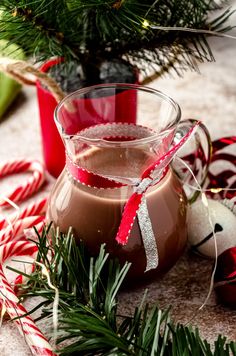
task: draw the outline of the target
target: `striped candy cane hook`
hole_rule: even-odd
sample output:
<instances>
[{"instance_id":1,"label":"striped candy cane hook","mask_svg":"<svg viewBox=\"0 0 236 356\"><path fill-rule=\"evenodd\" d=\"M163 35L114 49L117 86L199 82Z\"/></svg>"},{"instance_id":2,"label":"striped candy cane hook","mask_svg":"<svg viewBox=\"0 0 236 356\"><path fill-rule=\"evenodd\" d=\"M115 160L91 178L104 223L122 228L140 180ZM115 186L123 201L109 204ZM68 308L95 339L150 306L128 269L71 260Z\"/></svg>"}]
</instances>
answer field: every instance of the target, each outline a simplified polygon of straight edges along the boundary
<instances>
[{"instance_id":1,"label":"striped candy cane hook","mask_svg":"<svg viewBox=\"0 0 236 356\"><path fill-rule=\"evenodd\" d=\"M25 282L26 277L20 274L10 283L7 279L4 270L4 265L6 261L16 257L29 256L33 262L37 252L37 246L26 239L25 234L25 230L36 226L39 231L43 229L45 219L44 215L46 208L47 199L42 199L38 202L32 204L22 210L14 203L25 199L37 191L41 186L45 179L45 173L42 164L36 161L24 160L17 160L0 165L0 178L11 174L25 172L31 172L32 176L23 184L14 189L9 195L0 200L0 207L13 207L17 210L13 214L6 216L0 217L0 308L7 313L13 319L19 330L24 337L33 355L42 356L54 356L52 348L44 336L35 324L31 317L27 315L27 310L20 304L15 292L17 289L17 284ZM24 265L26 274L32 273L35 264L28 263Z\"/></svg>"},{"instance_id":2,"label":"striped candy cane hook","mask_svg":"<svg viewBox=\"0 0 236 356\"><path fill-rule=\"evenodd\" d=\"M35 324L31 317L27 315L27 310L20 304L18 299L11 286L7 280L4 273L2 265L0 265L0 297L9 316L13 319L18 318L14 320L19 330L24 337L33 355L38 356L55 356L50 345L47 340Z\"/></svg>"},{"instance_id":3,"label":"striped candy cane hook","mask_svg":"<svg viewBox=\"0 0 236 356\"><path fill-rule=\"evenodd\" d=\"M7 197L10 200L14 202L20 201L25 199L31 195L39 190L45 180L45 172L43 166L40 162L31 160L25 160L16 160L9 162L0 165L0 178L13 174L17 173L28 172L32 173L32 175L24 184L20 185L13 190ZM8 206L8 202L5 200L0 201L0 206Z\"/></svg>"}]
</instances>

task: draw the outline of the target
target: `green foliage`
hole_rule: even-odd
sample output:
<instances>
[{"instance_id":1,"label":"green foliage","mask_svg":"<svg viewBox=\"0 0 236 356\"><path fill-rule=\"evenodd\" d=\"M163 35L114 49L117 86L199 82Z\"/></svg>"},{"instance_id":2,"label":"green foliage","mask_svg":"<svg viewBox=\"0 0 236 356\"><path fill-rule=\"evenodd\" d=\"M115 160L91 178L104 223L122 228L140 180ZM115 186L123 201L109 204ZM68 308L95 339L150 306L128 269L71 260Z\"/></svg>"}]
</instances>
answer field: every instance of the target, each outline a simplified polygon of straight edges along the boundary
<instances>
[{"instance_id":1,"label":"green foliage","mask_svg":"<svg viewBox=\"0 0 236 356\"><path fill-rule=\"evenodd\" d=\"M182 74L178 70L178 62L184 70L188 67L196 69L196 61L213 60L213 56L204 34L178 31L171 31L155 29L155 26L191 28L223 32L231 28L224 25L231 13L228 9L212 20L207 20L210 12L219 8L219 1L207 0L122 0L113 1L89 0L1 0L0 7L2 14L0 22L0 39L7 39L22 46L28 55L34 55L37 60L43 60L53 56L63 56L68 60L74 59L84 66L93 63L98 66L102 61L112 58L124 58L131 63L135 63L141 72L146 74L152 69L160 74L171 67L176 68L177 73ZM222 6L225 1L221 1Z\"/></svg>"},{"instance_id":2,"label":"green foliage","mask_svg":"<svg viewBox=\"0 0 236 356\"><path fill-rule=\"evenodd\" d=\"M163 311L156 306L151 307L143 302L137 306L132 316L118 315L117 310L118 301L117 295L130 266L127 262L122 268L117 261L109 260L108 255L105 251L105 246L101 245L100 255L92 258L81 243L77 246L70 231L65 235L46 230L43 233L36 243L38 247L38 253L35 272L28 276L28 284L21 286L25 296L40 296L44 298L43 302L37 306L34 310L42 307L40 319L45 318L52 323L53 318L55 295L55 287L59 290L58 319L59 323L56 352L62 356L84 355L89 356L95 355L112 356L130 355L141 356L221 356L236 355L236 342L227 342L226 337L219 336L213 348L206 340L201 338L197 329L173 323L170 319L169 310ZM42 264L46 267L49 279L42 272Z\"/></svg>"}]
</instances>

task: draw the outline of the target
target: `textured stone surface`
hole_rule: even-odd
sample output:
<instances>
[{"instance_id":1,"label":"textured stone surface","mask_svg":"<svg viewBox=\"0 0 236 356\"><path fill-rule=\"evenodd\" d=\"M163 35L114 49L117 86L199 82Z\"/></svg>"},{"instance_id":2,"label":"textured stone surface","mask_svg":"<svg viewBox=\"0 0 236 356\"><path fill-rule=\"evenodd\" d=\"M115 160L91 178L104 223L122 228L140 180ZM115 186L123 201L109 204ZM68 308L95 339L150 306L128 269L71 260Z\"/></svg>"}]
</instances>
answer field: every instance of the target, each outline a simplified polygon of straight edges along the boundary
<instances>
[{"instance_id":1,"label":"textured stone surface","mask_svg":"<svg viewBox=\"0 0 236 356\"><path fill-rule=\"evenodd\" d=\"M210 40L217 63L200 64L201 75L191 72L186 72L183 78L171 78L167 76L149 85L165 92L174 98L180 104L184 118L190 117L200 119L206 124L213 138L229 135L236 134L236 40L217 38ZM211 262L186 253L172 270L160 281L154 282L148 286L148 294L147 299L151 304L158 303L162 306L172 305L172 313L174 318L183 322L187 322L195 316L191 323L199 326L202 334L212 341L218 333L222 333L233 339L236 338L235 332L236 312L218 305L213 292L202 312L197 311L207 296L211 274L212 266ZM0 162L14 157L41 158L40 132L36 99L36 93L34 88L25 88L4 121L0 125L1 142L0 149ZM22 337L11 323L4 321L0 331L0 356L26 356L31 355ZM141 300L145 288L123 292L121 307L123 311L128 312ZM7 180L0 185L0 192L3 193L3 184L8 185ZM236 14L232 20L236 24Z\"/></svg>"}]
</instances>

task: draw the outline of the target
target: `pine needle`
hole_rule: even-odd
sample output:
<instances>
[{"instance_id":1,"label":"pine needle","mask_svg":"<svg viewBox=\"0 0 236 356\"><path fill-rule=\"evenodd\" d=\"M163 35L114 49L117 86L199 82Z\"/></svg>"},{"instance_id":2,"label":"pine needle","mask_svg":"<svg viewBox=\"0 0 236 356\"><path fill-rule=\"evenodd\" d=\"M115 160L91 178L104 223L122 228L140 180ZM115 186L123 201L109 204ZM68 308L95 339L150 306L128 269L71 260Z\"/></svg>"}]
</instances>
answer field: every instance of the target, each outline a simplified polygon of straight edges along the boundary
<instances>
[{"instance_id":1,"label":"pine needle","mask_svg":"<svg viewBox=\"0 0 236 356\"><path fill-rule=\"evenodd\" d=\"M46 319L50 323L53 331L53 303L55 299L55 293L50 283L57 288L58 292L58 325L56 353L62 356L84 355L117 356L125 355L142 356L224 356L236 355L236 342L228 342L224 336L219 335L212 348L207 340L201 338L198 330L181 324L173 324L170 318L170 310L163 311L155 305L151 308L143 301L136 308L133 315L121 316L117 314L118 301L117 296L130 267L128 263L121 267L118 262L111 260L106 252L106 246L102 245L98 257L90 255L81 241L77 246L70 230L66 235L45 228L35 245L39 247L37 259L48 271L51 283L41 275L41 267L36 264L34 273L28 277L27 284L21 286L25 297L43 297L43 301L30 312L40 309L41 314L38 320Z\"/></svg>"},{"instance_id":2,"label":"pine needle","mask_svg":"<svg viewBox=\"0 0 236 356\"><path fill-rule=\"evenodd\" d=\"M207 35L222 35L231 30L228 20L233 13L229 8L223 9L227 1L199 0L175 0L171 1L161 0L156 1L152 0L143 1L131 0L120 1L80 0L2 0L0 4L0 39L6 39L11 43L16 43L22 47L26 53L37 61L41 61L54 56L63 56L68 64L75 59L82 67L86 74L86 68L98 68L102 62L113 58L119 59L124 58L130 63L136 66L144 77L154 71L156 76L161 75L172 68L181 76L185 69L198 70L196 62L213 61L214 58L207 40ZM212 13L217 10L216 16L212 19ZM178 56L174 55L178 52Z\"/></svg>"}]
</instances>

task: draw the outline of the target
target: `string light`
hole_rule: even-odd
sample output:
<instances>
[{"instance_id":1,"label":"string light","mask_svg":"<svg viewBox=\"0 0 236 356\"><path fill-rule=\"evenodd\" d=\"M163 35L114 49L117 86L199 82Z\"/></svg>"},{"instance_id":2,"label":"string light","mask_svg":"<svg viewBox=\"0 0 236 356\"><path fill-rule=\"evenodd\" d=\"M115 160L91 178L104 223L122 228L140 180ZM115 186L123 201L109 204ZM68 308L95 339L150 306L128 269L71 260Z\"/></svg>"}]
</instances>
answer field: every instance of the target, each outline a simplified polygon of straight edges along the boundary
<instances>
[{"instance_id":1,"label":"string light","mask_svg":"<svg viewBox=\"0 0 236 356\"><path fill-rule=\"evenodd\" d=\"M221 188L212 188L211 187L210 192L214 193L218 193L224 190L225 189ZM229 190L227 189L226 189L225 190Z\"/></svg>"},{"instance_id":2,"label":"string light","mask_svg":"<svg viewBox=\"0 0 236 356\"><path fill-rule=\"evenodd\" d=\"M146 28L150 27L150 23L145 19L142 24L143 29L144 28Z\"/></svg>"}]
</instances>

